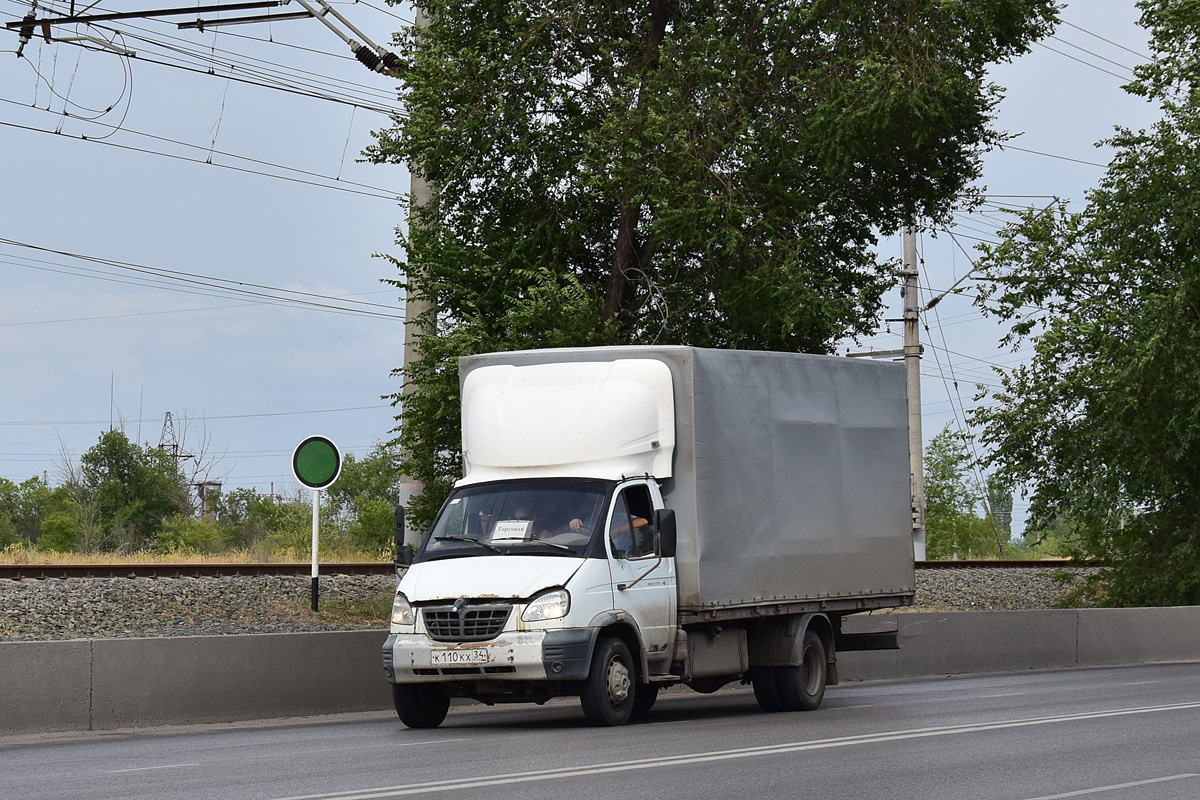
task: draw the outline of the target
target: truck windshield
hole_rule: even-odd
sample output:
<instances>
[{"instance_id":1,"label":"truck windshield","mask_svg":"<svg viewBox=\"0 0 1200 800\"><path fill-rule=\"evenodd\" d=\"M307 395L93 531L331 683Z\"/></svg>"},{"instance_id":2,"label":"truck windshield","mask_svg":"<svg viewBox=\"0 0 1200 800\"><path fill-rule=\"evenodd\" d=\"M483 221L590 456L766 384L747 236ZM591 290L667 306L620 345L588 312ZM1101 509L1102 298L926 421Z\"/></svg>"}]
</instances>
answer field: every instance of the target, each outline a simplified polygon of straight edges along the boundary
<instances>
[{"instance_id":1,"label":"truck windshield","mask_svg":"<svg viewBox=\"0 0 1200 800\"><path fill-rule=\"evenodd\" d=\"M603 515L612 485L601 481L541 480L482 484L456 489L443 507L416 561L444 558L515 553L552 556L582 556L598 527L602 527Z\"/></svg>"}]
</instances>

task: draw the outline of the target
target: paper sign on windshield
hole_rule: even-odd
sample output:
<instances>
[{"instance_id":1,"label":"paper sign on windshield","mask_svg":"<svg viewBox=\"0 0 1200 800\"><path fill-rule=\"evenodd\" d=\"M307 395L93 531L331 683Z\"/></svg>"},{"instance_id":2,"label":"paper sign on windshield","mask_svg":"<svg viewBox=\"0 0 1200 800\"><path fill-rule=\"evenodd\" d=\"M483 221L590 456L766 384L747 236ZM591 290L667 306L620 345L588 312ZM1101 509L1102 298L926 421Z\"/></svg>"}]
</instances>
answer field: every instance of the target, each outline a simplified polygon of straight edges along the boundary
<instances>
[{"instance_id":1,"label":"paper sign on windshield","mask_svg":"<svg viewBox=\"0 0 1200 800\"><path fill-rule=\"evenodd\" d=\"M519 520L513 521L501 521L496 523L492 532L491 541L509 540L524 540L528 538L532 526L532 522L527 520L523 521Z\"/></svg>"}]
</instances>

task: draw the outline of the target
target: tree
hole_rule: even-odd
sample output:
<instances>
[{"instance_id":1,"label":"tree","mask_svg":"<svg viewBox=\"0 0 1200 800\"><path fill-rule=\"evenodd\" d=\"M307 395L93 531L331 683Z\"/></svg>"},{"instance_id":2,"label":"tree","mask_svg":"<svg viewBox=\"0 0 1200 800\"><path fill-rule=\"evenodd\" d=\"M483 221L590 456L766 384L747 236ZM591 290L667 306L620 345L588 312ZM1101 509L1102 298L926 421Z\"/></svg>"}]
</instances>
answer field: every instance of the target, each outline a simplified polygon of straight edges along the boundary
<instances>
[{"instance_id":1,"label":"tree","mask_svg":"<svg viewBox=\"0 0 1200 800\"><path fill-rule=\"evenodd\" d=\"M50 488L42 478L34 476L18 485L8 479L0 478L0 547L18 543L35 543L39 540L44 522L50 515L67 510L69 494L62 488Z\"/></svg>"},{"instance_id":2,"label":"tree","mask_svg":"<svg viewBox=\"0 0 1200 800\"><path fill-rule=\"evenodd\" d=\"M107 546L118 549L138 550L151 545L162 528L163 519L190 510L188 487L174 458L160 449L134 444L119 430L110 430L101 435L98 442L81 456L77 482L85 497L81 500L94 506L96 517L109 539Z\"/></svg>"},{"instance_id":3,"label":"tree","mask_svg":"<svg viewBox=\"0 0 1200 800\"><path fill-rule=\"evenodd\" d=\"M393 543L394 509L399 502L398 485L400 476L399 455L395 446L377 443L363 458L358 459L351 452L346 455L339 478L325 493L325 501L328 508L343 526L347 536L358 546L367 551L389 550Z\"/></svg>"},{"instance_id":4,"label":"tree","mask_svg":"<svg viewBox=\"0 0 1200 800\"><path fill-rule=\"evenodd\" d=\"M17 485L8 479L0 478L0 549L19 542L20 538L13 520L17 507L19 495L19 489Z\"/></svg>"},{"instance_id":5,"label":"tree","mask_svg":"<svg viewBox=\"0 0 1200 800\"><path fill-rule=\"evenodd\" d=\"M1117 151L1098 187L1088 193L1086 209L1070 214L1064 203L1045 211L1027 210L1005 232L999 245L985 248L983 308L1012 323L1010 343L1032 345L1031 361L1002 378L1002 388L975 417L1002 478L1034 487L1030 514L1044 520L1067 520L1084 554L1113 563L1093 586L1093 600L1115 605L1200 604L1200 403L1200 192L1200 9L1187 0L1142 0L1142 24L1151 31L1152 62L1138 68L1128 91L1160 103L1163 118L1147 131L1118 130L1108 142Z\"/></svg>"},{"instance_id":6,"label":"tree","mask_svg":"<svg viewBox=\"0 0 1200 800\"><path fill-rule=\"evenodd\" d=\"M991 0L969 3L916 0L762 3L728 0L571 3L552 1L529 8L501 0L427 0L425 28L397 35L401 51L412 53L403 75L407 116L382 133L367 155L377 162L406 162L438 189L433 203L411 210L398 268L437 309L435 333L422 339L420 361L406 366L402 377L420 390L401 413L407 472L427 484L417 517L429 518L458 469L456 355L521 347L661 342L707 346L827 352L839 339L871 331L896 267L873 252L877 236L919 219L943 220L979 173L979 152L1002 137L988 126L1000 92L983 78L988 64L1018 54L1051 27L1053 0Z\"/></svg>"},{"instance_id":7,"label":"tree","mask_svg":"<svg viewBox=\"0 0 1200 800\"><path fill-rule=\"evenodd\" d=\"M962 435L946 427L930 441L924 454L926 510L926 550L928 559L975 558L1002 555L1003 549L997 534L998 527L993 520L976 514L982 498L970 474L972 460Z\"/></svg>"}]
</instances>

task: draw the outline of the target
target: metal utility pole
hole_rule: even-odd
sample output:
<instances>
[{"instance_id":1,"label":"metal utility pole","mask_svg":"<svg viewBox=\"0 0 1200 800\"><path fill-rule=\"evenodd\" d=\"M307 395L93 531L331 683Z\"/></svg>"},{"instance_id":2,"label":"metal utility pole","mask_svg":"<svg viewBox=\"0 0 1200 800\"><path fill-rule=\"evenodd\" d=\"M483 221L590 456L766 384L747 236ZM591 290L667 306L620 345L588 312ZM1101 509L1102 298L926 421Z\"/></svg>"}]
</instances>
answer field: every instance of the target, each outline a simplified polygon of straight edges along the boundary
<instances>
[{"instance_id":1,"label":"metal utility pole","mask_svg":"<svg viewBox=\"0 0 1200 800\"><path fill-rule=\"evenodd\" d=\"M912 228L905 228L903 235L903 293L904 357L907 374L907 387L910 467L913 513L913 537L914 559L926 560L925 501L923 470L923 451L920 366L922 349L919 339L919 316L918 275L915 233Z\"/></svg>"},{"instance_id":2,"label":"metal utility pole","mask_svg":"<svg viewBox=\"0 0 1200 800\"><path fill-rule=\"evenodd\" d=\"M167 411L165 415L158 448L179 462L194 458L194 455L185 452L181 446L178 440L171 412Z\"/></svg>"},{"instance_id":3,"label":"metal utility pole","mask_svg":"<svg viewBox=\"0 0 1200 800\"><path fill-rule=\"evenodd\" d=\"M428 298L421 296L416 283L417 277L411 268L406 277L405 305L404 318L405 334L403 364L406 369L418 360L417 346L421 337L432 332L434 324L433 303ZM410 233L413 223L413 211L432 202L432 189L420 172L420 165L410 163L410 194L409 219ZM400 479L400 504L407 508L414 496L419 496L425 487L411 476L402 475ZM409 400L415 390L406 374L401 396L401 425L405 425L404 416ZM405 525L405 544L420 546L420 532L414 525ZM424 24L423 11L417 6L414 27L418 33ZM402 458L406 458L408 453L402 453Z\"/></svg>"}]
</instances>

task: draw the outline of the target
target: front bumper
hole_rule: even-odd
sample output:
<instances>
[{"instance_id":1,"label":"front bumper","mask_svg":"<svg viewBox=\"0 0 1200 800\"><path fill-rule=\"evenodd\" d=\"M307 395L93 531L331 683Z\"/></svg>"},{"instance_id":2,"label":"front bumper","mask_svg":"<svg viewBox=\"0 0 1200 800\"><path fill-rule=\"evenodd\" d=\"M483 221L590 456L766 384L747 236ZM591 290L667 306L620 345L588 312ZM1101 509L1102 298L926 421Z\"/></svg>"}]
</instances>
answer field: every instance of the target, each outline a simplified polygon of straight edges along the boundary
<instances>
[{"instance_id":1,"label":"front bumper","mask_svg":"<svg viewBox=\"0 0 1200 800\"><path fill-rule=\"evenodd\" d=\"M484 642L452 643L436 642L422 634L390 634L382 647L386 679L392 683L437 683L479 680L543 681L581 680L586 677L597 631L586 628L545 631L501 633L497 638Z\"/></svg>"}]
</instances>

